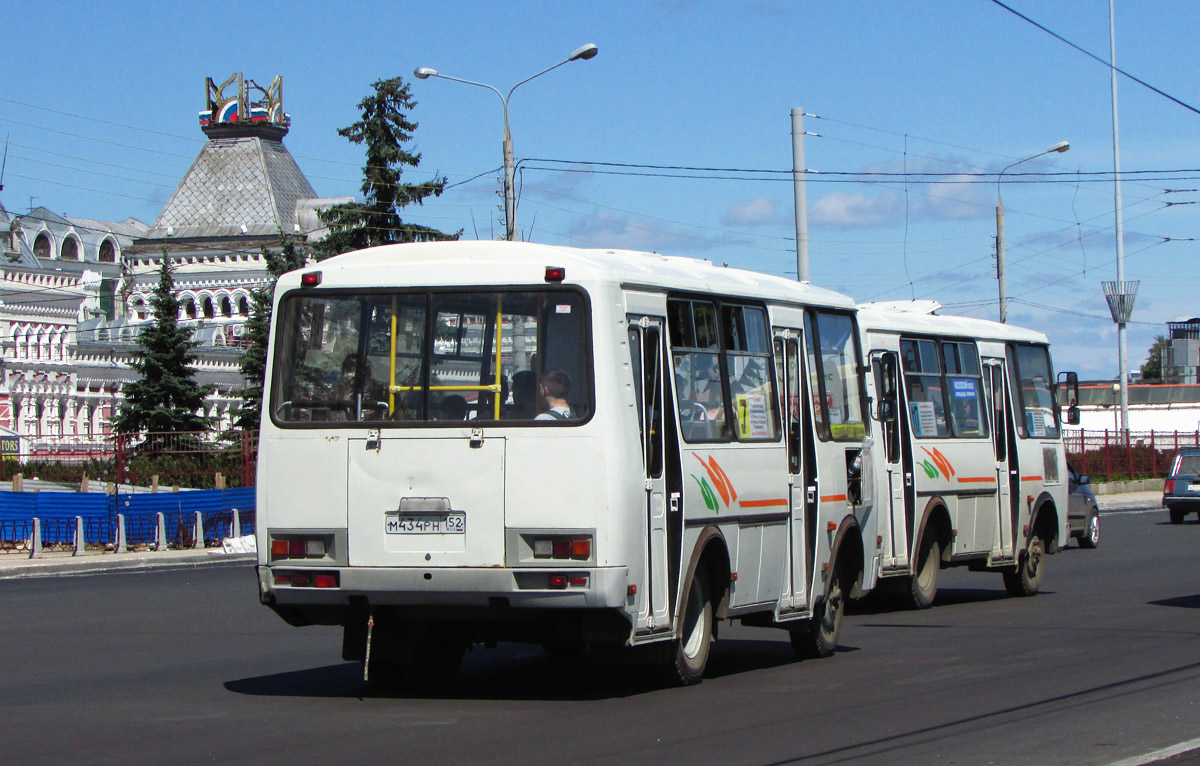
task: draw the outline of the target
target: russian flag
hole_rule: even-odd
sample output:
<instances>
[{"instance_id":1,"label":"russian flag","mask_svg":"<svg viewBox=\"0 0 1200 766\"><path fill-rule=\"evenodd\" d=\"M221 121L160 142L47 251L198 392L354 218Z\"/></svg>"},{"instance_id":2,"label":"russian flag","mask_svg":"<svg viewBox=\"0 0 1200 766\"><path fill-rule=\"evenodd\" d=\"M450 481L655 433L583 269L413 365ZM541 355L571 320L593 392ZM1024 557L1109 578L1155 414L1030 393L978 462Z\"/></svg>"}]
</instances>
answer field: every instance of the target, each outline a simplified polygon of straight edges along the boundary
<instances>
[{"instance_id":1,"label":"russian flag","mask_svg":"<svg viewBox=\"0 0 1200 766\"><path fill-rule=\"evenodd\" d=\"M201 126L205 126L209 125L211 118L211 110L203 110L198 113L199 122Z\"/></svg>"}]
</instances>

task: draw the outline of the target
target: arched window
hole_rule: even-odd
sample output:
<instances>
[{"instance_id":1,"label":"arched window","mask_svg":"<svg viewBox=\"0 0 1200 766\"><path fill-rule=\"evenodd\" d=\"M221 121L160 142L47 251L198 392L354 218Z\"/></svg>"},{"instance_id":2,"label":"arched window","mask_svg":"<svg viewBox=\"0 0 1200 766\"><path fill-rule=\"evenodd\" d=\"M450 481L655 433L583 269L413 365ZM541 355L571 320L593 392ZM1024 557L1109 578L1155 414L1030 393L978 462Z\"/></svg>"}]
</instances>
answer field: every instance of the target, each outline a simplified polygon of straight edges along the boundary
<instances>
[{"instance_id":1,"label":"arched window","mask_svg":"<svg viewBox=\"0 0 1200 766\"><path fill-rule=\"evenodd\" d=\"M79 242L73 237L66 237L62 243L60 253L60 258L66 260L79 260Z\"/></svg>"},{"instance_id":2,"label":"arched window","mask_svg":"<svg viewBox=\"0 0 1200 766\"><path fill-rule=\"evenodd\" d=\"M51 241L48 233L42 232L36 238L34 244L34 255L41 259L46 259L50 257L51 247Z\"/></svg>"},{"instance_id":3,"label":"arched window","mask_svg":"<svg viewBox=\"0 0 1200 766\"><path fill-rule=\"evenodd\" d=\"M100 262L104 262L111 263L115 262L116 247L111 239L105 239L100 245L98 258Z\"/></svg>"},{"instance_id":4,"label":"arched window","mask_svg":"<svg viewBox=\"0 0 1200 766\"><path fill-rule=\"evenodd\" d=\"M241 316L249 316L249 304L247 299L244 295L237 298L238 314Z\"/></svg>"},{"instance_id":5,"label":"arched window","mask_svg":"<svg viewBox=\"0 0 1200 766\"><path fill-rule=\"evenodd\" d=\"M214 308L212 298L209 296L204 296L202 300L203 318L214 318Z\"/></svg>"},{"instance_id":6,"label":"arched window","mask_svg":"<svg viewBox=\"0 0 1200 766\"><path fill-rule=\"evenodd\" d=\"M185 314L185 318L190 319L195 319L197 315L196 305L194 299L189 297L183 300L182 303Z\"/></svg>"},{"instance_id":7,"label":"arched window","mask_svg":"<svg viewBox=\"0 0 1200 766\"><path fill-rule=\"evenodd\" d=\"M232 305L228 295L222 295L219 300L220 310L221 316L226 317L232 317Z\"/></svg>"}]
</instances>

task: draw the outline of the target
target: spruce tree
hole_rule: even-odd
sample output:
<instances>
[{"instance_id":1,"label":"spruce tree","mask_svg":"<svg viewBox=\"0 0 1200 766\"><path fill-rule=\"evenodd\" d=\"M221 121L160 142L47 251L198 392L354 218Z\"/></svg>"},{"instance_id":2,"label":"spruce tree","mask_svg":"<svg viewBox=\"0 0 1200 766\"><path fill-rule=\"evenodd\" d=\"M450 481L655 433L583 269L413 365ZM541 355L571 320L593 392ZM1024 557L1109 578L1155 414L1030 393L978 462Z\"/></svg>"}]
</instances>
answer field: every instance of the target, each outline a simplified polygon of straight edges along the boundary
<instances>
[{"instance_id":1,"label":"spruce tree","mask_svg":"<svg viewBox=\"0 0 1200 766\"><path fill-rule=\"evenodd\" d=\"M158 283L149 302L154 318L137 337L138 348L130 365L140 377L124 387L125 398L112 424L117 434L130 435L145 433L174 433L209 430L210 419L198 414L212 388L202 386L195 381L194 350L199 344L192 340L192 330L178 325L178 301L174 294L173 267L167 252L164 248Z\"/></svg>"},{"instance_id":2,"label":"spruce tree","mask_svg":"<svg viewBox=\"0 0 1200 766\"><path fill-rule=\"evenodd\" d=\"M236 428L247 430L257 430L260 425L264 393L265 371L274 289L279 276L288 271L303 266L304 258L293 240L284 238L279 253L262 251L271 279L259 288L253 291L249 317L246 323L245 339L247 344L240 361L240 371L247 384L241 393L242 405L234 422Z\"/></svg>"},{"instance_id":3,"label":"spruce tree","mask_svg":"<svg viewBox=\"0 0 1200 766\"><path fill-rule=\"evenodd\" d=\"M429 196L440 196L447 182L443 176L422 184L400 183L405 165L416 169L422 157L405 149L404 145L411 141L417 126L406 114L416 106L408 85L399 77L373 82L373 93L358 103L362 119L337 132L352 142L366 145L366 162L362 187L363 201L338 205L320 212L320 218L329 229L328 235L312 245L313 252L318 260L349 251L384 244L457 239L461 233L448 234L429 227L403 222L399 210L413 203L420 205Z\"/></svg>"}]
</instances>

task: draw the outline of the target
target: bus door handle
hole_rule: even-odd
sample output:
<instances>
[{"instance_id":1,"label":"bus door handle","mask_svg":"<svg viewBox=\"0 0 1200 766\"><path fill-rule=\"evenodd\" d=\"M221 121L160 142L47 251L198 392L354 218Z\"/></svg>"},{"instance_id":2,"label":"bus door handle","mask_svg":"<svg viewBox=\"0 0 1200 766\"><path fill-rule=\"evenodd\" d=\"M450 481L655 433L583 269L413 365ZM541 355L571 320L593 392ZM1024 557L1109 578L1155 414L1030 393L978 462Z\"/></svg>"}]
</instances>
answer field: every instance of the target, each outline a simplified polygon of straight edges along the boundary
<instances>
[{"instance_id":1,"label":"bus door handle","mask_svg":"<svg viewBox=\"0 0 1200 766\"><path fill-rule=\"evenodd\" d=\"M807 486L806 489L806 502L809 504L813 504L816 500L816 486Z\"/></svg>"},{"instance_id":2,"label":"bus door handle","mask_svg":"<svg viewBox=\"0 0 1200 766\"><path fill-rule=\"evenodd\" d=\"M680 493L671 493L670 498L669 504L671 513L676 513L679 511L680 499Z\"/></svg>"},{"instance_id":3,"label":"bus door handle","mask_svg":"<svg viewBox=\"0 0 1200 766\"><path fill-rule=\"evenodd\" d=\"M905 486L910 488L913 484L913 474L910 472L906 472L904 475Z\"/></svg>"}]
</instances>

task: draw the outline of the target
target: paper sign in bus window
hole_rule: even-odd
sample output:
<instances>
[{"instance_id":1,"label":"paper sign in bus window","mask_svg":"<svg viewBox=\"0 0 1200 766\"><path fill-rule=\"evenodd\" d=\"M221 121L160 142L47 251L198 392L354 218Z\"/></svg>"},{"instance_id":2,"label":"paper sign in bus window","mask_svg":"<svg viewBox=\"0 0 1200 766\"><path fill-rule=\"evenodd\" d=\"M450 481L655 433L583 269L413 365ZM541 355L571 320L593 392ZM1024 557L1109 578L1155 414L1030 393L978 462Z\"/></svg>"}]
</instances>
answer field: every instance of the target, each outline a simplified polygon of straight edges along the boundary
<instances>
[{"instance_id":1,"label":"paper sign in bus window","mask_svg":"<svg viewBox=\"0 0 1200 766\"><path fill-rule=\"evenodd\" d=\"M938 431L934 403L930 402L910 402L910 418L914 435L918 437L927 436L936 436Z\"/></svg>"}]
</instances>

